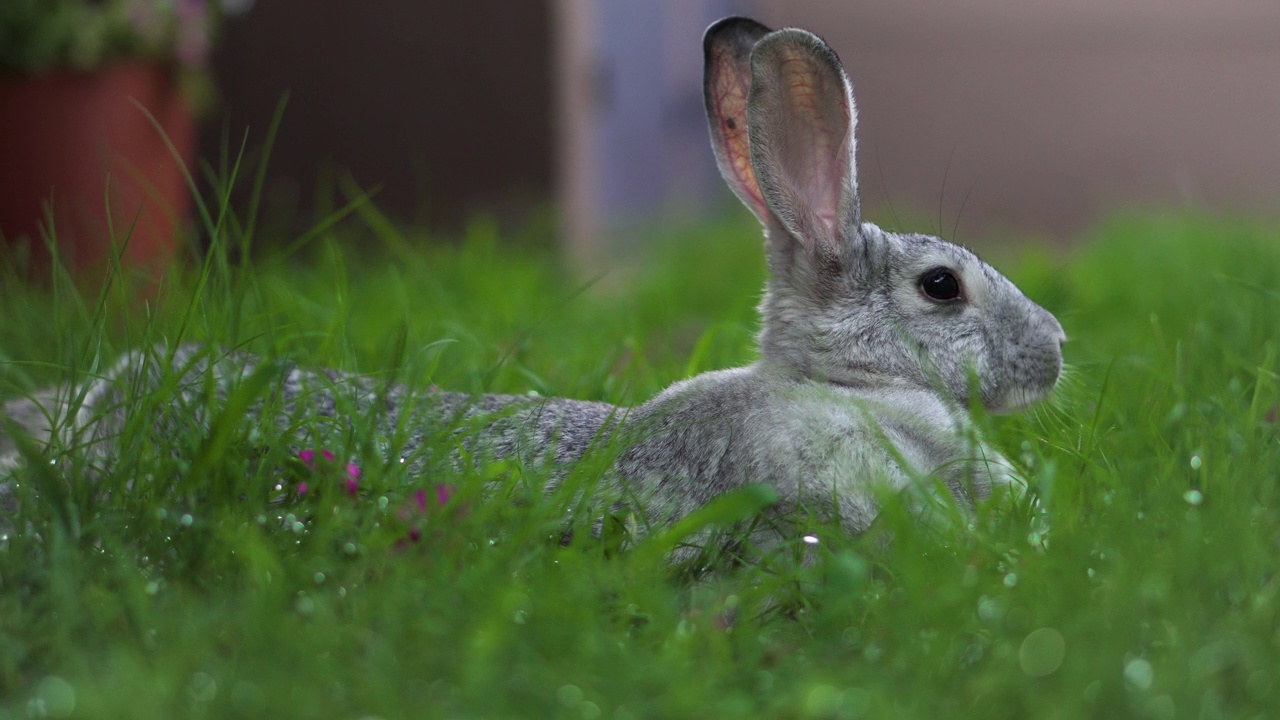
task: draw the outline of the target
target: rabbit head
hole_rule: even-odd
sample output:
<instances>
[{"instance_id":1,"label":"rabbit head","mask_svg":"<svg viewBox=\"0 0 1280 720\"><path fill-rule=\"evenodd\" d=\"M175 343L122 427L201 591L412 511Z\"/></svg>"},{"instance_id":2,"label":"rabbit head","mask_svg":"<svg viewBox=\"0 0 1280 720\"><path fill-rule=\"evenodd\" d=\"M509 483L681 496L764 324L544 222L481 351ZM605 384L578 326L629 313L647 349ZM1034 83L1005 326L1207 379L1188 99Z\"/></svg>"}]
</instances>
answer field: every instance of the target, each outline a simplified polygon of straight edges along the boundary
<instances>
[{"instance_id":1,"label":"rabbit head","mask_svg":"<svg viewBox=\"0 0 1280 720\"><path fill-rule=\"evenodd\" d=\"M762 303L762 360L796 376L858 388L915 387L944 391L954 402L966 407L975 387L983 404L994 413L1016 409L1043 398L1053 389L1061 370L1064 332L1054 316L1027 298L1013 283L966 249L929 235L890 233L861 220L855 160L856 111L849 81L835 52L819 37L798 28L773 31L747 18L727 18L712 25L704 36L704 94L714 153L722 174L732 190L764 225L770 276Z\"/></svg>"}]
</instances>

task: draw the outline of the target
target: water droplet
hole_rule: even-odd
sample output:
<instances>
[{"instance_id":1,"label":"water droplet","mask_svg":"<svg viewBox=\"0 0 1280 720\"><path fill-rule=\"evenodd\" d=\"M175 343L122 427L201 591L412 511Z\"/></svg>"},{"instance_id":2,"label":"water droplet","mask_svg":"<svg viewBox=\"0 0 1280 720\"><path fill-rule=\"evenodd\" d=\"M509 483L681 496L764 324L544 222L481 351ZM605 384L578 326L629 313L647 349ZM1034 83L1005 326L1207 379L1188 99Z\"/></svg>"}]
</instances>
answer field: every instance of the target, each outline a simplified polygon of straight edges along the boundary
<instances>
[{"instance_id":1,"label":"water droplet","mask_svg":"<svg viewBox=\"0 0 1280 720\"><path fill-rule=\"evenodd\" d=\"M354 543L348 542L343 547L344 552L349 555L353 555L356 554L358 548Z\"/></svg>"},{"instance_id":2,"label":"water droplet","mask_svg":"<svg viewBox=\"0 0 1280 720\"><path fill-rule=\"evenodd\" d=\"M1201 491L1196 489L1189 489L1183 495L1183 499L1189 504L1193 506L1199 506L1203 501L1203 495Z\"/></svg>"},{"instance_id":3,"label":"water droplet","mask_svg":"<svg viewBox=\"0 0 1280 720\"><path fill-rule=\"evenodd\" d=\"M1192 470L1199 470L1202 465L1202 458L1198 455L1192 455L1189 463Z\"/></svg>"},{"instance_id":4,"label":"water droplet","mask_svg":"<svg viewBox=\"0 0 1280 720\"><path fill-rule=\"evenodd\" d=\"M1057 671L1062 664L1065 654L1065 639L1059 631L1053 628L1045 627L1034 630L1024 638L1019 651L1019 664L1024 673L1031 677L1045 677Z\"/></svg>"},{"instance_id":5,"label":"water droplet","mask_svg":"<svg viewBox=\"0 0 1280 720\"><path fill-rule=\"evenodd\" d=\"M378 500L378 505L379 509L385 509L389 503L389 499L385 496L381 496Z\"/></svg>"},{"instance_id":6,"label":"water droplet","mask_svg":"<svg viewBox=\"0 0 1280 720\"><path fill-rule=\"evenodd\" d=\"M523 610L517 610L513 615L513 622L522 625L526 623L527 619L527 612Z\"/></svg>"},{"instance_id":7,"label":"water droplet","mask_svg":"<svg viewBox=\"0 0 1280 720\"><path fill-rule=\"evenodd\" d=\"M572 708L577 706L583 701L584 697L582 690L575 685L569 684L561 687L557 690L557 698L560 703L566 707Z\"/></svg>"},{"instance_id":8,"label":"water droplet","mask_svg":"<svg viewBox=\"0 0 1280 720\"><path fill-rule=\"evenodd\" d=\"M1087 574L1090 579L1094 578L1096 574L1096 572L1094 568L1088 568L1087 570Z\"/></svg>"},{"instance_id":9,"label":"water droplet","mask_svg":"<svg viewBox=\"0 0 1280 720\"><path fill-rule=\"evenodd\" d=\"M1123 676L1128 684L1138 690L1145 691L1151 687L1154 679L1154 671L1150 663L1142 658L1135 658L1126 663L1123 672Z\"/></svg>"},{"instance_id":10,"label":"water droplet","mask_svg":"<svg viewBox=\"0 0 1280 720\"><path fill-rule=\"evenodd\" d=\"M265 525L268 517L264 514L259 514L256 519L260 525Z\"/></svg>"},{"instance_id":11,"label":"water droplet","mask_svg":"<svg viewBox=\"0 0 1280 720\"><path fill-rule=\"evenodd\" d=\"M192 514L187 513L182 515L180 519L180 524L185 527L191 527L194 521Z\"/></svg>"},{"instance_id":12,"label":"water droplet","mask_svg":"<svg viewBox=\"0 0 1280 720\"><path fill-rule=\"evenodd\" d=\"M204 672L196 672L192 676L188 686L188 691L192 699L196 702L210 702L214 700L217 694L217 682L212 676Z\"/></svg>"},{"instance_id":13,"label":"water droplet","mask_svg":"<svg viewBox=\"0 0 1280 720\"><path fill-rule=\"evenodd\" d=\"M67 718L73 716L76 706L76 692L71 683L57 676L46 676L39 684L36 689L35 698L39 703L45 716L56 718Z\"/></svg>"},{"instance_id":14,"label":"water droplet","mask_svg":"<svg viewBox=\"0 0 1280 720\"><path fill-rule=\"evenodd\" d=\"M1028 544L1034 546L1038 546L1041 542L1042 538L1039 533L1034 531L1028 534L1027 539Z\"/></svg>"},{"instance_id":15,"label":"water droplet","mask_svg":"<svg viewBox=\"0 0 1280 720\"><path fill-rule=\"evenodd\" d=\"M841 702L841 694L839 689L830 685L820 684L812 688L807 697L806 708L809 715L817 717L831 717L836 715L840 708Z\"/></svg>"},{"instance_id":16,"label":"water droplet","mask_svg":"<svg viewBox=\"0 0 1280 720\"><path fill-rule=\"evenodd\" d=\"M1095 680L1087 685L1083 692L1083 697L1086 702L1091 704L1097 701L1102 689L1102 682L1099 680Z\"/></svg>"},{"instance_id":17,"label":"water droplet","mask_svg":"<svg viewBox=\"0 0 1280 720\"><path fill-rule=\"evenodd\" d=\"M167 519L167 510L164 508L158 508L155 513L157 519L162 521Z\"/></svg>"},{"instance_id":18,"label":"water droplet","mask_svg":"<svg viewBox=\"0 0 1280 720\"><path fill-rule=\"evenodd\" d=\"M1142 511L1138 511L1136 514L1136 519L1139 520L1143 520L1145 517L1145 513Z\"/></svg>"},{"instance_id":19,"label":"water droplet","mask_svg":"<svg viewBox=\"0 0 1280 720\"><path fill-rule=\"evenodd\" d=\"M300 615L309 616L313 614L316 608L315 601L307 595L301 593L295 602L295 609Z\"/></svg>"},{"instance_id":20,"label":"water droplet","mask_svg":"<svg viewBox=\"0 0 1280 720\"><path fill-rule=\"evenodd\" d=\"M282 483L278 483L274 485L273 490L277 492L283 491L284 487Z\"/></svg>"},{"instance_id":21,"label":"water droplet","mask_svg":"<svg viewBox=\"0 0 1280 720\"><path fill-rule=\"evenodd\" d=\"M299 521L295 521L291 527L292 531L296 533L302 533L305 529L305 525Z\"/></svg>"},{"instance_id":22,"label":"water droplet","mask_svg":"<svg viewBox=\"0 0 1280 720\"><path fill-rule=\"evenodd\" d=\"M342 598L345 598L347 594L347 589L344 587L339 587L337 595Z\"/></svg>"},{"instance_id":23,"label":"water droplet","mask_svg":"<svg viewBox=\"0 0 1280 720\"><path fill-rule=\"evenodd\" d=\"M316 585L321 585L325 582L326 578L325 574L322 572L316 572L313 577L313 579Z\"/></svg>"},{"instance_id":24,"label":"water droplet","mask_svg":"<svg viewBox=\"0 0 1280 720\"><path fill-rule=\"evenodd\" d=\"M405 463L407 459L405 456L401 456L400 458L399 456L399 461L400 465Z\"/></svg>"},{"instance_id":25,"label":"water droplet","mask_svg":"<svg viewBox=\"0 0 1280 720\"><path fill-rule=\"evenodd\" d=\"M816 545L820 543L819 538L813 535L804 535L803 538L803 542L810 545Z\"/></svg>"},{"instance_id":26,"label":"water droplet","mask_svg":"<svg viewBox=\"0 0 1280 720\"><path fill-rule=\"evenodd\" d=\"M1003 580L1004 585L1009 588L1013 588L1017 584L1018 580L1017 575L1013 572L1006 574Z\"/></svg>"},{"instance_id":27,"label":"water droplet","mask_svg":"<svg viewBox=\"0 0 1280 720\"><path fill-rule=\"evenodd\" d=\"M599 706L592 702L587 701L582 703L578 707L579 713L584 720L596 720L600 717L601 713Z\"/></svg>"},{"instance_id":28,"label":"water droplet","mask_svg":"<svg viewBox=\"0 0 1280 720\"><path fill-rule=\"evenodd\" d=\"M149 581L145 587L145 591L147 595L154 595L158 593L159 587L159 583L156 581Z\"/></svg>"}]
</instances>

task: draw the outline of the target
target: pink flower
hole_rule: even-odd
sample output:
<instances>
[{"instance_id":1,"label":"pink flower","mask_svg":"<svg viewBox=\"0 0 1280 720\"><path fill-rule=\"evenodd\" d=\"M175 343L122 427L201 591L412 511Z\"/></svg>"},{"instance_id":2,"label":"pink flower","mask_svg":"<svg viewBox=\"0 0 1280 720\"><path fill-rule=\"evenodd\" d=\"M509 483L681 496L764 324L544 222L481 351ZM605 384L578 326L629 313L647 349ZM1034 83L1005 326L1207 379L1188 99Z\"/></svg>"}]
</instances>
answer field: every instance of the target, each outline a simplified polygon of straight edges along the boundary
<instances>
[{"instance_id":1,"label":"pink flower","mask_svg":"<svg viewBox=\"0 0 1280 720\"><path fill-rule=\"evenodd\" d=\"M298 453L298 459L309 469L316 470L315 458L316 452L312 449L305 449ZM323 449L321 452L323 460L327 462L334 462L335 456L329 449Z\"/></svg>"},{"instance_id":2,"label":"pink flower","mask_svg":"<svg viewBox=\"0 0 1280 720\"><path fill-rule=\"evenodd\" d=\"M451 499L456 490L452 485L443 483L435 485L435 494L437 505L441 507L447 504ZM414 494L414 500L420 512L425 512L427 509L427 497L425 489L417 489Z\"/></svg>"},{"instance_id":3,"label":"pink flower","mask_svg":"<svg viewBox=\"0 0 1280 720\"><path fill-rule=\"evenodd\" d=\"M343 485L347 493L353 496L358 494L361 471L358 465L349 462L346 467L346 476ZM315 472L319 471L315 450L308 448L299 452L297 457L308 470ZM320 454L321 460L319 464L326 467L335 465L336 455L328 449L321 449ZM299 495L306 493L306 484L302 482L299 486Z\"/></svg>"}]
</instances>

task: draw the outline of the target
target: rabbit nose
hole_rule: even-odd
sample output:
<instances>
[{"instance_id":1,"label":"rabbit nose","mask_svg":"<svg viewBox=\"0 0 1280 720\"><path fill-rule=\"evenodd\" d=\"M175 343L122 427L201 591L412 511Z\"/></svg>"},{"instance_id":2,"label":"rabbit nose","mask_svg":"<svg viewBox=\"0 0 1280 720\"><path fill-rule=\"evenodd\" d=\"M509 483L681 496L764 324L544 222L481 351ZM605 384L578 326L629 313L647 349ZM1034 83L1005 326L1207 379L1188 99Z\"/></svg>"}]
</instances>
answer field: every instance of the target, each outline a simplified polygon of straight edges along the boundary
<instances>
[{"instance_id":1,"label":"rabbit nose","mask_svg":"<svg viewBox=\"0 0 1280 720\"><path fill-rule=\"evenodd\" d=\"M1068 339L1064 329L1054 315L1046 310L1040 309L1042 315L1043 321L1052 335L1057 341L1059 349Z\"/></svg>"}]
</instances>

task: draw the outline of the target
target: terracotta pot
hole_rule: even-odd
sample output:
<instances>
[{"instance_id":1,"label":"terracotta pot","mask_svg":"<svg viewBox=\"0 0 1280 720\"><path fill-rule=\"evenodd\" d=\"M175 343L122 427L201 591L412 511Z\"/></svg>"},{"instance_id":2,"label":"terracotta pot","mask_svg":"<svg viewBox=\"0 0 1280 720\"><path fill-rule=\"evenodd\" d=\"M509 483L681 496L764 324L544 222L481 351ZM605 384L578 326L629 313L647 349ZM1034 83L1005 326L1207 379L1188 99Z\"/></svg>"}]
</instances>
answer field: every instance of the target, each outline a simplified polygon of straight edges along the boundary
<instances>
[{"instance_id":1,"label":"terracotta pot","mask_svg":"<svg viewBox=\"0 0 1280 720\"><path fill-rule=\"evenodd\" d=\"M191 200L179 163L159 132L131 98L150 111L188 167L194 144L194 120L168 69L152 64L128 61L91 73L59 72L33 77L0 75L0 223L1 253L29 257L28 276L48 278L50 258L44 237L50 233L47 212L51 207L57 255L78 281L93 284L101 280L113 257L113 244L124 247L120 262L127 273L140 272L154 277L175 259L179 237L189 219Z\"/></svg>"}]
</instances>

